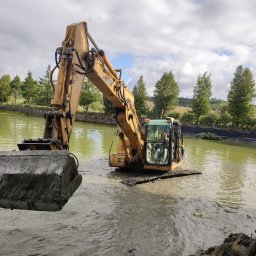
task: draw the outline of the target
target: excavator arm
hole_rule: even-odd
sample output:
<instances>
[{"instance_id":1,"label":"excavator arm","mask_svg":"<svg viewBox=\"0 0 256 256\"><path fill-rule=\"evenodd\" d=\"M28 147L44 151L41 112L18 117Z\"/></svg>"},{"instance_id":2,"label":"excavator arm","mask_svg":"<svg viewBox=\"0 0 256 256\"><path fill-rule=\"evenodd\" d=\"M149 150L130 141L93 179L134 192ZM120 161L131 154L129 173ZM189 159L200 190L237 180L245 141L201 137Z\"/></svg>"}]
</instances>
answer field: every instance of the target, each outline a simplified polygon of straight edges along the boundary
<instances>
[{"instance_id":1,"label":"excavator arm","mask_svg":"<svg viewBox=\"0 0 256 256\"><path fill-rule=\"evenodd\" d=\"M87 25L84 21L67 26L66 35L61 47L56 50L56 68L59 68L58 76L52 101L52 110L46 113L46 122L44 134L44 139L52 144L53 148L64 149L68 149L69 140L72 130L79 101L82 86L85 76L101 91L103 95L116 109L116 121L122 131L120 137L126 152L126 162L128 163L135 159L137 160L142 158L142 154L144 141L143 141L140 123L138 119L134 105L134 99L133 95L121 79L121 71L116 71L107 58L104 51L100 50L90 35L87 29ZM89 51L89 42L93 47ZM128 139L129 149L126 141L124 137Z\"/></svg>"}]
</instances>

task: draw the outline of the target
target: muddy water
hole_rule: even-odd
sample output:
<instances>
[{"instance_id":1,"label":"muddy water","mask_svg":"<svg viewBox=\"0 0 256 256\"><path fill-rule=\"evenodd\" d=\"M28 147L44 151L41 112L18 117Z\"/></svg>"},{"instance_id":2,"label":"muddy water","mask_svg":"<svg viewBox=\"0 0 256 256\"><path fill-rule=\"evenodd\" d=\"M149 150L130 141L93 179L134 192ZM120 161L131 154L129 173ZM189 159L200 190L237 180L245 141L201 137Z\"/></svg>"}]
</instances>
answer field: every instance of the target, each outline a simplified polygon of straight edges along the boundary
<instances>
[{"instance_id":1,"label":"muddy water","mask_svg":"<svg viewBox=\"0 0 256 256\"><path fill-rule=\"evenodd\" d=\"M177 178L131 187L119 183L126 174L115 172L113 168L108 167L108 153L115 128L94 124L76 123L71 142L71 151L77 155L80 161L80 171L83 176L83 183L61 212L40 212L0 209L0 255L175 255L188 255L200 248L205 248L220 243L228 233L242 231L250 235L256 228L256 148L240 144L204 141L186 137L186 157L185 166L202 171L203 175ZM9 150L16 149L15 145L24 138L37 138L42 136L44 122L42 118L36 118L28 117L22 114L0 112L0 150Z\"/></svg>"}]
</instances>

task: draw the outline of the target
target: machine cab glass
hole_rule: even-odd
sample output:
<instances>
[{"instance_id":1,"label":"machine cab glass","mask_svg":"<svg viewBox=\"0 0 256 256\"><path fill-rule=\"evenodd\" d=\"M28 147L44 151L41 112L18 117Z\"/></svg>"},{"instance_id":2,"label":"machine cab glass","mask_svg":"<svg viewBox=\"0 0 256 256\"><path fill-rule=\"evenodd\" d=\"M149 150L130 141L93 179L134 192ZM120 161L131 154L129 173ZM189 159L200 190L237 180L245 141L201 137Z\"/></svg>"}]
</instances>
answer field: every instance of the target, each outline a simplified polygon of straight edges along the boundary
<instances>
[{"instance_id":1,"label":"machine cab glass","mask_svg":"<svg viewBox=\"0 0 256 256\"><path fill-rule=\"evenodd\" d=\"M146 142L145 153L145 159L147 164L154 165L169 165L171 161L170 150L171 152L170 142L171 134L170 123L167 123L163 125L153 124L155 125L147 124L145 127Z\"/></svg>"}]
</instances>

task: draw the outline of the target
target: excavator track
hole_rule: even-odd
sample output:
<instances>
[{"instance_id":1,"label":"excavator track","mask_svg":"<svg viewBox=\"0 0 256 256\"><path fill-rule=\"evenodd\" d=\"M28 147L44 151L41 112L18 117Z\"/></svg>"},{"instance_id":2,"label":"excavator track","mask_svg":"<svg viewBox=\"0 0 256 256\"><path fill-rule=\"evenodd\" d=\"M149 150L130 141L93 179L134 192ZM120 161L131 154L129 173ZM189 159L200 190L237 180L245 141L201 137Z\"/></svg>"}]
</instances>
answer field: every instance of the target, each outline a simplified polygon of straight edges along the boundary
<instances>
[{"instance_id":1,"label":"excavator track","mask_svg":"<svg viewBox=\"0 0 256 256\"><path fill-rule=\"evenodd\" d=\"M148 172L146 175L138 177L132 177L126 178L121 182L124 184L130 186L134 186L140 184L158 181L158 180L165 179L173 178L182 176L195 175L201 174L203 173L194 170L186 169L182 169L184 170L171 171L164 173L153 174L149 175Z\"/></svg>"},{"instance_id":2,"label":"excavator track","mask_svg":"<svg viewBox=\"0 0 256 256\"><path fill-rule=\"evenodd\" d=\"M22 151L0 152L0 207L14 209L40 210L45 211L57 211L62 209L74 192L79 186L81 184L82 178L78 173L76 160L65 150L58 151L40 150L28 150L26 151Z\"/></svg>"}]
</instances>

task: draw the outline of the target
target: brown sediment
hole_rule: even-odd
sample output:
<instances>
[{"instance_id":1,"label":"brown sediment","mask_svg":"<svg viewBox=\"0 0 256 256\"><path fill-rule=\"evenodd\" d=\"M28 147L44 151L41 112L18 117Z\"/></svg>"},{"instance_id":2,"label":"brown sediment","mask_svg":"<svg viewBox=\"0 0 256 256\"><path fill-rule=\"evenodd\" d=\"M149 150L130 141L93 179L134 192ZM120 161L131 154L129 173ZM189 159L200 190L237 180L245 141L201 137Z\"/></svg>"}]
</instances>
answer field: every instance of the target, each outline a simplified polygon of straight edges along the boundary
<instances>
[{"instance_id":1,"label":"brown sediment","mask_svg":"<svg viewBox=\"0 0 256 256\"><path fill-rule=\"evenodd\" d=\"M189 256L197 256L202 255L207 256L255 256L256 254L256 239L249 236L243 233L237 233L235 234L230 234L224 241L221 245L208 248L207 250L200 250L195 254Z\"/></svg>"}]
</instances>

